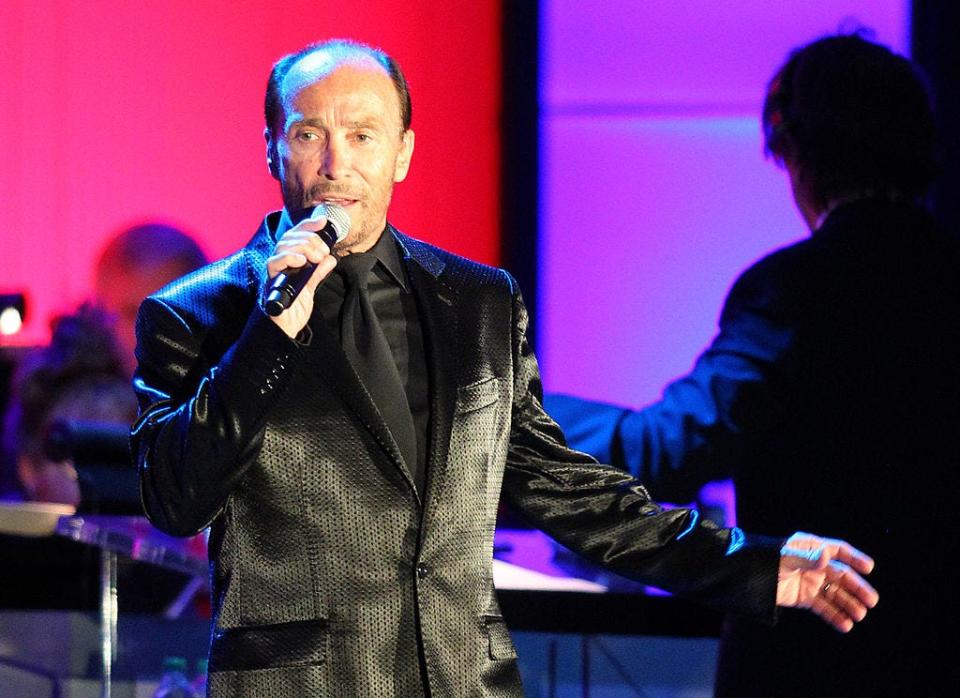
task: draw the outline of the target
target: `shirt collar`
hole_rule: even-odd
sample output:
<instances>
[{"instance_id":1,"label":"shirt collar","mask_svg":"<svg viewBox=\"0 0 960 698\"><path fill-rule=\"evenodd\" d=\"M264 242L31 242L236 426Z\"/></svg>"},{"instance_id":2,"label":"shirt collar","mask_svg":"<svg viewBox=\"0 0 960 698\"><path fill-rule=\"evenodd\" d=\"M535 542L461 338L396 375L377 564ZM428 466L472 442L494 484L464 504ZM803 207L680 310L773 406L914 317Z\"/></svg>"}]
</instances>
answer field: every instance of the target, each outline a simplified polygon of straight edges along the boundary
<instances>
[{"instance_id":1,"label":"shirt collar","mask_svg":"<svg viewBox=\"0 0 960 698\"><path fill-rule=\"evenodd\" d=\"M399 253L398 245L391 226L387 225L377 242L368 252L375 256L382 266L394 280L405 292L410 292Z\"/></svg>"}]
</instances>

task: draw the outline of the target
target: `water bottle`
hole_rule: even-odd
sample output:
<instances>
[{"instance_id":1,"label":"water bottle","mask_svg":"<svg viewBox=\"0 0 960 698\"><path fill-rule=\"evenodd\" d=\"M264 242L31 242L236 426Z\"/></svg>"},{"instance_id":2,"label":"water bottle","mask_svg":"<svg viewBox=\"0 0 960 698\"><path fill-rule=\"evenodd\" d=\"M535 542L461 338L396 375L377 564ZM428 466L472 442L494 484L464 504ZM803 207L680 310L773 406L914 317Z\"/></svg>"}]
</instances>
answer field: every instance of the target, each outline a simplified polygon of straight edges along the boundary
<instances>
[{"instance_id":1,"label":"water bottle","mask_svg":"<svg viewBox=\"0 0 960 698\"><path fill-rule=\"evenodd\" d=\"M196 698L197 695L186 675L187 661L184 657L166 657L163 662L163 675L152 698Z\"/></svg>"}]
</instances>

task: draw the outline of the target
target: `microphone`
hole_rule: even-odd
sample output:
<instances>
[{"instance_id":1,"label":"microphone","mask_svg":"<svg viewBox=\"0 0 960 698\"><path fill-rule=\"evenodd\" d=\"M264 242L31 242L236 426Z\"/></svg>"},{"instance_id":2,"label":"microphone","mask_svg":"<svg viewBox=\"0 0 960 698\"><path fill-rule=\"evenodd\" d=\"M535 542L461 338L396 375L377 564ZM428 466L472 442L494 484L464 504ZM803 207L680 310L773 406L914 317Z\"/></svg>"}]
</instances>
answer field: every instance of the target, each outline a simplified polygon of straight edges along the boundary
<instances>
[{"instance_id":1,"label":"microphone","mask_svg":"<svg viewBox=\"0 0 960 698\"><path fill-rule=\"evenodd\" d=\"M291 305L304 287L317 266L309 261L304 266L287 270L278 274L271 280L267 289L264 305L265 312L272 317L278 316ZM327 246L332 250L335 244L346 237L350 229L350 217L343 208L335 204L320 204L313 209L310 219L320 215L327 217L327 224L317 233Z\"/></svg>"}]
</instances>

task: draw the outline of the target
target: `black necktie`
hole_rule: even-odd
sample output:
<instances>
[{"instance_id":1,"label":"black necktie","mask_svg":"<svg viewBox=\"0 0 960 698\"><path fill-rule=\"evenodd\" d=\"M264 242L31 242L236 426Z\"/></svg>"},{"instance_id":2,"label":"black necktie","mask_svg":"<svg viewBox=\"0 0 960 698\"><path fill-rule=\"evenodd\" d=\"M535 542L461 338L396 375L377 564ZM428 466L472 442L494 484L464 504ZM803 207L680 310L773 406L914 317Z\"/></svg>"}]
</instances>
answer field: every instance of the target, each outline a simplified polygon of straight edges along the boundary
<instances>
[{"instance_id":1,"label":"black necktie","mask_svg":"<svg viewBox=\"0 0 960 698\"><path fill-rule=\"evenodd\" d=\"M372 305L367 288L370 274L377 261L376 255L366 253L349 254L338 261L337 269L344 280L345 295L340 315L341 345L389 428L411 474L417 469L417 449L413 420L407 397L391 349Z\"/></svg>"}]
</instances>

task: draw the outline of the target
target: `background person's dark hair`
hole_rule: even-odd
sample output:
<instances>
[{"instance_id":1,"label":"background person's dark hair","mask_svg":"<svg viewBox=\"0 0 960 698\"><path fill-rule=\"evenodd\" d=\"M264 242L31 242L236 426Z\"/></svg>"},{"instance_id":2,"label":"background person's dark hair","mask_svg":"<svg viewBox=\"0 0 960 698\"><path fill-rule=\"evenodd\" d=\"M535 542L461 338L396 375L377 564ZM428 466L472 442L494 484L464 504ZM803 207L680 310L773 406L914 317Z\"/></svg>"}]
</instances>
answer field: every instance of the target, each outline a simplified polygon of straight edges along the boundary
<instances>
[{"instance_id":1,"label":"background person's dark hair","mask_svg":"<svg viewBox=\"0 0 960 698\"><path fill-rule=\"evenodd\" d=\"M399 98L401 123L404 132L410 128L412 121L412 105L407 81L398 64L394 59L381 50L358 42L340 39L313 43L294 53L286 55L275 63L269 77L266 90L264 109L266 127L274 134L282 108L280 91L283 80L292 67L301 59L318 51L332 51L347 57L351 54L359 54L372 58L386 70L396 89Z\"/></svg>"},{"instance_id":2,"label":"background person's dark hair","mask_svg":"<svg viewBox=\"0 0 960 698\"><path fill-rule=\"evenodd\" d=\"M910 61L886 49L855 34L823 38L794 51L770 82L762 113L766 153L795 164L817 208L826 208L831 200L868 191L914 197L924 196L935 173L935 136L931 102L924 78Z\"/></svg>"}]
</instances>

